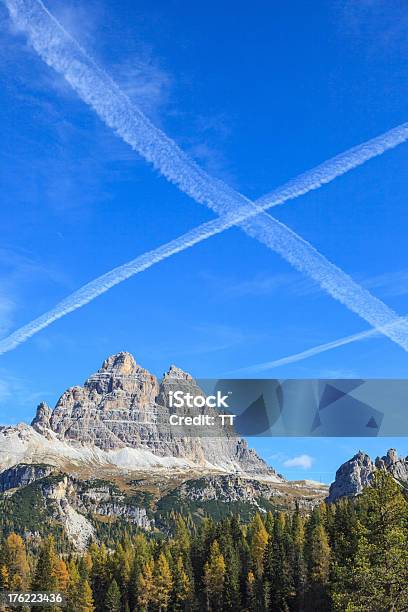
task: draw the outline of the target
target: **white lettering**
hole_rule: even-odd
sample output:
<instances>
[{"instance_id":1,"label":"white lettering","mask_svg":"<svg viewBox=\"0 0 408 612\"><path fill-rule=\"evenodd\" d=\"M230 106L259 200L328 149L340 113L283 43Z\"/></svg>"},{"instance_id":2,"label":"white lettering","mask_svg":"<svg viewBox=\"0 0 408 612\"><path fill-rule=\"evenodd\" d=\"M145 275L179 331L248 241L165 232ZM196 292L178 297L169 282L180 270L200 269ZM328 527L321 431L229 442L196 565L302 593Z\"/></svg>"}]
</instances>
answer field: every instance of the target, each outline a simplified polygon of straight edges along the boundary
<instances>
[{"instance_id":1,"label":"white lettering","mask_svg":"<svg viewBox=\"0 0 408 612\"><path fill-rule=\"evenodd\" d=\"M212 408L228 408L228 395L223 395L218 390L216 395L211 395L206 397L201 395L193 396L190 392L184 394L182 390L174 391L169 391L169 407L174 408L172 407L179 408L183 407L194 408L192 407L201 408L205 406Z\"/></svg>"}]
</instances>

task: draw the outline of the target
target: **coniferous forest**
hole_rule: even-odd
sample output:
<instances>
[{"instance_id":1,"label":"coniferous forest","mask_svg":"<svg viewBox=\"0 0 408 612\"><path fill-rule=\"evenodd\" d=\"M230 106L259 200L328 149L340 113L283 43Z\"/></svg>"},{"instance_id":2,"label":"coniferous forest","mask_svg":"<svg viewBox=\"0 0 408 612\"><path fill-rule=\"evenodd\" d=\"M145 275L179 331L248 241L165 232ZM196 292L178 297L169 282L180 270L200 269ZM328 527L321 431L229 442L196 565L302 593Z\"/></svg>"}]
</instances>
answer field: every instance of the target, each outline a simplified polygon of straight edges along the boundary
<instances>
[{"instance_id":1,"label":"coniferous forest","mask_svg":"<svg viewBox=\"0 0 408 612\"><path fill-rule=\"evenodd\" d=\"M91 543L86 551L80 554L62 548L59 539L50 537L28 541L12 531L2 539L0 561L0 588L4 590L62 592L65 598L63 609L72 612L97 612L238 611L312 612L339 610L350 612L408 611L408 502L405 493L386 472L377 470L372 483L357 499L343 499L335 504L318 506L306 517L299 512L256 514L249 523L243 524L238 515L232 515L219 523L207 518L196 526L190 517L172 513L172 527L168 534L123 533L102 543ZM36 610L59 611L60 607L40 607Z\"/></svg>"}]
</instances>

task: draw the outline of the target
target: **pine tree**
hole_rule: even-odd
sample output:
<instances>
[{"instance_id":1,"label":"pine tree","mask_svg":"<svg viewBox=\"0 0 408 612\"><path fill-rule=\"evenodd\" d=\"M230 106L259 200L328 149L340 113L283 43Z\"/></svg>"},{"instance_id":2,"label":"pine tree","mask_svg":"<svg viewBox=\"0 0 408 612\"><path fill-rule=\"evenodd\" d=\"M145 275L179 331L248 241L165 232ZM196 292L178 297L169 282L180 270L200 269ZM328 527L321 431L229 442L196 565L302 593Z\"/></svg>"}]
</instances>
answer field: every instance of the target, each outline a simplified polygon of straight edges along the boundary
<instances>
[{"instance_id":1,"label":"pine tree","mask_svg":"<svg viewBox=\"0 0 408 612\"><path fill-rule=\"evenodd\" d=\"M95 544L91 544L89 551L91 556L92 563L91 580L91 586L95 602L96 609L103 609L105 599L105 595L112 579L112 575L109 563L108 553L104 543L99 547Z\"/></svg>"},{"instance_id":2,"label":"pine tree","mask_svg":"<svg viewBox=\"0 0 408 612\"><path fill-rule=\"evenodd\" d=\"M283 513L279 513L274 522L273 536L268 542L265 550L264 561L264 590L263 599L266 606L275 610L285 611L289 609L289 602L293 595L292 573L289 561L290 546L288 540L290 536L290 523L286 521Z\"/></svg>"},{"instance_id":3,"label":"pine tree","mask_svg":"<svg viewBox=\"0 0 408 612\"><path fill-rule=\"evenodd\" d=\"M185 570L183 559L180 555L177 561L174 571L173 605L172 609L176 612L188 609L190 603L191 603L193 595L192 582L189 576Z\"/></svg>"},{"instance_id":4,"label":"pine tree","mask_svg":"<svg viewBox=\"0 0 408 612\"><path fill-rule=\"evenodd\" d=\"M29 567L27 559L26 550L22 537L14 533L8 535L3 546L3 558L8 571L8 583L10 589L23 590L28 586L28 581Z\"/></svg>"},{"instance_id":5,"label":"pine tree","mask_svg":"<svg viewBox=\"0 0 408 612\"><path fill-rule=\"evenodd\" d=\"M148 608L154 597L154 564L152 559L145 564L142 571L139 576L138 581L137 587L138 599L138 604L140 612L145 612Z\"/></svg>"},{"instance_id":6,"label":"pine tree","mask_svg":"<svg viewBox=\"0 0 408 612\"><path fill-rule=\"evenodd\" d=\"M10 580L9 571L6 565L4 565L6 564L0 565L0 591L3 590L8 590L10 587Z\"/></svg>"},{"instance_id":7,"label":"pine tree","mask_svg":"<svg viewBox=\"0 0 408 612\"><path fill-rule=\"evenodd\" d=\"M145 536L141 534L137 534L134 538L132 543L133 553L133 559L130 573L128 591L129 603L131 610L136 609L138 602L138 586L139 578L145 565L150 557L150 551Z\"/></svg>"},{"instance_id":8,"label":"pine tree","mask_svg":"<svg viewBox=\"0 0 408 612\"><path fill-rule=\"evenodd\" d=\"M174 552L174 556L177 560L181 556L186 568L190 561L190 557L191 539L190 534L185 521L181 515L177 515L175 521L175 527L173 547Z\"/></svg>"},{"instance_id":9,"label":"pine tree","mask_svg":"<svg viewBox=\"0 0 408 612\"><path fill-rule=\"evenodd\" d=\"M118 585L115 579L113 579L110 584L105 597L105 608L106 612L120 612L121 608L121 593Z\"/></svg>"},{"instance_id":10,"label":"pine tree","mask_svg":"<svg viewBox=\"0 0 408 612\"><path fill-rule=\"evenodd\" d=\"M331 552L327 535L322 523L319 521L313 526L310 537L308 556L308 603L309 609L318 612L325 612L330 608L329 599L329 581L331 564Z\"/></svg>"},{"instance_id":11,"label":"pine tree","mask_svg":"<svg viewBox=\"0 0 408 612\"><path fill-rule=\"evenodd\" d=\"M69 580L69 575L67 567L65 561L59 558L55 560L54 566L53 573L56 579L57 590L60 592L65 592L67 588Z\"/></svg>"},{"instance_id":12,"label":"pine tree","mask_svg":"<svg viewBox=\"0 0 408 612\"><path fill-rule=\"evenodd\" d=\"M298 506L293 516L291 528L292 534L292 547L290 560L290 564L292 573L294 592L294 597L292 606L295 611L303 610L304 606L305 587L306 579L306 569L304 555L305 535L304 526L304 522L300 514Z\"/></svg>"},{"instance_id":13,"label":"pine tree","mask_svg":"<svg viewBox=\"0 0 408 612\"><path fill-rule=\"evenodd\" d=\"M256 584L256 579L254 573L251 571L249 571L247 576L246 585L246 594L247 610L252 611L250 612L257 610Z\"/></svg>"},{"instance_id":14,"label":"pine tree","mask_svg":"<svg viewBox=\"0 0 408 612\"><path fill-rule=\"evenodd\" d=\"M54 541L51 536L42 542L39 558L37 562L34 578L32 584L32 589L35 591L53 591L56 587L56 579L53 571L56 557L55 552Z\"/></svg>"},{"instance_id":15,"label":"pine tree","mask_svg":"<svg viewBox=\"0 0 408 612\"><path fill-rule=\"evenodd\" d=\"M360 533L354 563L348 575L344 576L344 583L337 582L333 598L338 609L347 605L352 611L376 612L397 611L408 609L408 504L401 491L391 475L381 469L374 473L371 485L363 491L358 504Z\"/></svg>"},{"instance_id":16,"label":"pine tree","mask_svg":"<svg viewBox=\"0 0 408 612\"><path fill-rule=\"evenodd\" d=\"M226 568L224 558L220 551L220 548L217 540L214 540L211 545L209 558L204 567L204 575L203 579L205 587L207 600L207 610L217 610L222 609L223 595Z\"/></svg>"},{"instance_id":17,"label":"pine tree","mask_svg":"<svg viewBox=\"0 0 408 612\"><path fill-rule=\"evenodd\" d=\"M268 541L268 533L259 514L257 512L250 526L250 528L252 533L250 545L250 551L252 566L257 577L261 577L263 572L263 562L264 554Z\"/></svg>"},{"instance_id":18,"label":"pine tree","mask_svg":"<svg viewBox=\"0 0 408 612\"><path fill-rule=\"evenodd\" d=\"M161 552L155 564L154 573L154 592L153 599L157 607L159 612L167 611L170 600L173 585L173 581L168 561L163 551Z\"/></svg>"},{"instance_id":19,"label":"pine tree","mask_svg":"<svg viewBox=\"0 0 408 612\"><path fill-rule=\"evenodd\" d=\"M84 578L80 577L76 602L75 607L75 612L92 612L95 610L93 598L92 590L88 581ZM117 609L120 610L120 608Z\"/></svg>"}]
</instances>

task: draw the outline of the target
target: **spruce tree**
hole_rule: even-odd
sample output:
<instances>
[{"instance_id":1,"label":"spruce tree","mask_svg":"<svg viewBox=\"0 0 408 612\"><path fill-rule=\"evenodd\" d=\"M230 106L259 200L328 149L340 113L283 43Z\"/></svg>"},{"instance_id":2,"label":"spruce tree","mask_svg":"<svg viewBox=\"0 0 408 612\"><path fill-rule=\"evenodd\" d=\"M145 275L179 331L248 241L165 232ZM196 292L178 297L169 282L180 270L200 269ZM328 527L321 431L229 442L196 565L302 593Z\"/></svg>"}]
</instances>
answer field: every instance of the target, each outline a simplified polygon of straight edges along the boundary
<instances>
[{"instance_id":1,"label":"spruce tree","mask_svg":"<svg viewBox=\"0 0 408 612\"><path fill-rule=\"evenodd\" d=\"M308 609L317 612L326 612L330 608L329 583L331 564L331 552L327 534L322 523L319 520L313 527L310 536L308 556Z\"/></svg>"},{"instance_id":2,"label":"spruce tree","mask_svg":"<svg viewBox=\"0 0 408 612\"><path fill-rule=\"evenodd\" d=\"M90 576L91 586L95 602L95 606L98 610L102 610L104 605L105 595L110 584L112 578L107 549L104 543L99 547L95 544L91 544L89 551L92 559L92 568Z\"/></svg>"},{"instance_id":3,"label":"spruce tree","mask_svg":"<svg viewBox=\"0 0 408 612\"><path fill-rule=\"evenodd\" d=\"M304 609L305 586L306 580L306 569L304 555L305 536L304 521L297 506L296 510L292 518L291 528L292 540L292 545L290 559L290 563L294 590L292 607L295 612L298 612Z\"/></svg>"},{"instance_id":4,"label":"spruce tree","mask_svg":"<svg viewBox=\"0 0 408 612\"><path fill-rule=\"evenodd\" d=\"M121 612L121 593L118 585L115 579L113 579L110 584L105 596L104 609L108 612Z\"/></svg>"},{"instance_id":5,"label":"spruce tree","mask_svg":"<svg viewBox=\"0 0 408 612\"><path fill-rule=\"evenodd\" d=\"M256 582L255 574L250 570L248 573L246 581L246 609L251 612L257 610Z\"/></svg>"},{"instance_id":6,"label":"spruce tree","mask_svg":"<svg viewBox=\"0 0 408 612\"><path fill-rule=\"evenodd\" d=\"M179 557L175 566L174 573L173 602L172 608L175 612L189 609L193 596L193 587L191 579L185 570L184 563L182 556Z\"/></svg>"},{"instance_id":7,"label":"spruce tree","mask_svg":"<svg viewBox=\"0 0 408 612\"><path fill-rule=\"evenodd\" d=\"M360 530L357 550L351 570L342 583L338 581L335 587L333 598L338 609L345 606L354 611L375 612L401 611L408 609L408 504L400 488L391 475L382 470L377 470L373 476L371 486L364 490L358 501L359 524Z\"/></svg>"},{"instance_id":8,"label":"spruce tree","mask_svg":"<svg viewBox=\"0 0 408 612\"><path fill-rule=\"evenodd\" d=\"M223 595L226 569L224 557L221 553L218 541L215 539L211 545L209 557L204 567L204 575L203 580L205 585L207 610L216 611L222 609L223 603Z\"/></svg>"},{"instance_id":9,"label":"spruce tree","mask_svg":"<svg viewBox=\"0 0 408 612\"><path fill-rule=\"evenodd\" d=\"M41 548L37 563L33 580L31 586L32 591L52 593L58 592L58 585L55 573L55 569L57 558L56 558L54 538L50 536L42 542ZM57 605L45 606L40 606L36 606L36 610L39 612L53 612L60 609Z\"/></svg>"},{"instance_id":10,"label":"spruce tree","mask_svg":"<svg viewBox=\"0 0 408 612\"><path fill-rule=\"evenodd\" d=\"M80 577L77 566L73 559L70 559L68 566L68 573L69 577L66 592L66 606L67 612L76 612L79 593Z\"/></svg>"},{"instance_id":11,"label":"spruce tree","mask_svg":"<svg viewBox=\"0 0 408 612\"><path fill-rule=\"evenodd\" d=\"M75 607L75 612L92 612L95 610L93 598L92 590L88 581L84 578L80 577L76 602Z\"/></svg>"},{"instance_id":12,"label":"spruce tree","mask_svg":"<svg viewBox=\"0 0 408 612\"><path fill-rule=\"evenodd\" d=\"M56 590L57 586L57 581L54 570L56 559L54 540L51 536L42 542L41 548L36 567L34 576L31 587L33 591L38 591L51 592Z\"/></svg>"},{"instance_id":13,"label":"spruce tree","mask_svg":"<svg viewBox=\"0 0 408 612\"><path fill-rule=\"evenodd\" d=\"M286 521L283 513L279 513L274 522L273 535L269 540L264 555L264 573L263 596L264 605L274 610L285 611L289 609L289 601L293 596L292 574L289 562L289 543L290 533L286 531L290 529L290 523Z\"/></svg>"},{"instance_id":14,"label":"spruce tree","mask_svg":"<svg viewBox=\"0 0 408 612\"><path fill-rule=\"evenodd\" d=\"M131 566L128 589L129 606L131 610L137 609L138 595L138 588L139 578L145 565L150 557L149 549L146 538L143 534L137 534L134 538L132 542L133 558Z\"/></svg>"}]
</instances>

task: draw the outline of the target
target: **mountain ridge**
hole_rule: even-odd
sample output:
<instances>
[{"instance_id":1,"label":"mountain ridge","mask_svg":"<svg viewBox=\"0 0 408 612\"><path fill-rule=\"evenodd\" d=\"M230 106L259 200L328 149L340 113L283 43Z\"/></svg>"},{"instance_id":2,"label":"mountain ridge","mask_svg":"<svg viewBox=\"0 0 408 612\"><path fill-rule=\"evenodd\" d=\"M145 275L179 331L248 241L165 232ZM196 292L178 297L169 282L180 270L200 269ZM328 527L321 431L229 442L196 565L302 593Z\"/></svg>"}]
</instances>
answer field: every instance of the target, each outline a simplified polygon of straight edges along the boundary
<instances>
[{"instance_id":1,"label":"mountain ridge","mask_svg":"<svg viewBox=\"0 0 408 612\"><path fill-rule=\"evenodd\" d=\"M38 405L36 414L30 425L22 423L16 426L0 426L0 470L22 462L29 463L48 463L63 468L79 467L83 464L122 470L159 469L197 470L205 472L236 473L275 482L285 482L283 478L250 448L245 440L237 436L232 429L215 429L212 436L197 437L177 434L167 425L172 411L169 406L169 394L175 386L195 395L204 395L191 375L172 365L160 381L155 376L138 364L130 353L121 352L106 358L100 369L89 377L82 386L78 385L68 388L61 396L52 410L44 401ZM205 407L206 413L215 415L220 414L214 409ZM202 413L204 409L197 409L197 413Z\"/></svg>"},{"instance_id":2,"label":"mountain ridge","mask_svg":"<svg viewBox=\"0 0 408 612\"><path fill-rule=\"evenodd\" d=\"M360 450L350 459L341 465L337 471L333 482L330 486L329 495L327 499L329 503L335 502L342 497L355 497L361 494L364 488L370 485L373 474L378 470L384 470L390 473L399 484L408 487L408 457L398 457L396 449L389 449L384 457L377 457L374 462L368 454Z\"/></svg>"}]
</instances>

